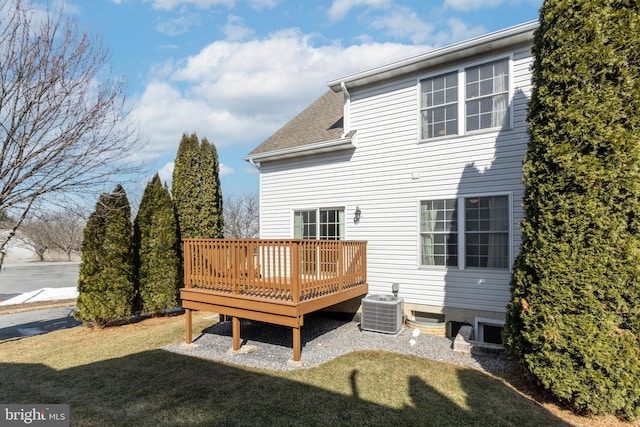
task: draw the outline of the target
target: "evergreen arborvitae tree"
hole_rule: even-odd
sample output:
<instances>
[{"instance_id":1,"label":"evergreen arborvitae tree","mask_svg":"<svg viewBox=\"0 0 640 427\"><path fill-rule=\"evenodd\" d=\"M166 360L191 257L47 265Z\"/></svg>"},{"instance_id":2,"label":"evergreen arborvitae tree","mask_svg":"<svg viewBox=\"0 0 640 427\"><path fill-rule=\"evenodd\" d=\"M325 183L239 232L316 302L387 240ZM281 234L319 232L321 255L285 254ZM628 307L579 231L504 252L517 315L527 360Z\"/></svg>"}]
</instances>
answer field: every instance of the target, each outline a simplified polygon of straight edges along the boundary
<instances>
[{"instance_id":1,"label":"evergreen arborvitae tree","mask_svg":"<svg viewBox=\"0 0 640 427\"><path fill-rule=\"evenodd\" d=\"M89 218L84 231L80 271L79 270L77 309L73 316L86 323L104 326L114 321L131 318L134 295L134 277L133 252L131 243L132 233L130 206L124 190L119 184L112 193L101 195L94 211Z\"/></svg>"},{"instance_id":2,"label":"evergreen arborvitae tree","mask_svg":"<svg viewBox=\"0 0 640 427\"><path fill-rule=\"evenodd\" d=\"M209 143L206 138L201 141L200 154L201 200L201 208L199 214L199 221L201 233L204 237L219 238L223 236L224 223L223 218L222 192L219 177L219 164L217 151L214 145Z\"/></svg>"},{"instance_id":3,"label":"evergreen arborvitae tree","mask_svg":"<svg viewBox=\"0 0 640 427\"><path fill-rule=\"evenodd\" d=\"M146 313L158 314L164 310L171 309L179 306L180 267L179 242L173 204L168 189L162 185L157 173L148 184L143 195L138 213L134 223L134 243L136 255L136 275L142 311Z\"/></svg>"},{"instance_id":4,"label":"evergreen arborvitae tree","mask_svg":"<svg viewBox=\"0 0 640 427\"><path fill-rule=\"evenodd\" d=\"M181 237L186 238L202 237L200 233L199 225L200 199L199 195L200 191L199 164L200 151L198 137L194 134L189 136L184 134L179 145L174 165L172 180L172 195Z\"/></svg>"},{"instance_id":5,"label":"evergreen arborvitae tree","mask_svg":"<svg viewBox=\"0 0 640 427\"><path fill-rule=\"evenodd\" d=\"M205 139L200 143L196 134L188 135L183 135L176 157L173 175L172 192L180 234L181 238L219 238L223 236L223 217L222 194L219 177L219 165L216 147Z\"/></svg>"},{"instance_id":6,"label":"evergreen arborvitae tree","mask_svg":"<svg viewBox=\"0 0 640 427\"><path fill-rule=\"evenodd\" d=\"M637 2L629 0L546 0L540 11L540 26L536 32L534 43L533 91L528 113L530 141L524 164L525 193L521 251L516 261L511 283L512 299L508 307L504 337L505 345L524 368L543 386L578 411L597 414L610 413L627 418L636 418L640 413L640 207L640 15Z\"/></svg>"}]
</instances>

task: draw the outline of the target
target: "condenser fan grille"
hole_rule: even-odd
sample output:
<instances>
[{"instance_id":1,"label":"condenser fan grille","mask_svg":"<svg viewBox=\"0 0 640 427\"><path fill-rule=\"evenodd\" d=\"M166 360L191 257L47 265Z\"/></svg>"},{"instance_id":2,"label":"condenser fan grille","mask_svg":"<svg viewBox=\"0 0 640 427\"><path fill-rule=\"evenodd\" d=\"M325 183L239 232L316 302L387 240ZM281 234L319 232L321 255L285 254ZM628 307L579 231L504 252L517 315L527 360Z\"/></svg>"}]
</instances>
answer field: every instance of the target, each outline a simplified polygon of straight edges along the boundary
<instances>
[{"instance_id":1,"label":"condenser fan grille","mask_svg":"<svg viewBox=\"0 0 640 427\"><path fill-rule=\"evenodd\" d=\"M399 332L402 326L403 308L403 299L390 295L370 295L362 298L362 309L361 330L391 334L395 334Z\"/></svg>"}]
</instances>

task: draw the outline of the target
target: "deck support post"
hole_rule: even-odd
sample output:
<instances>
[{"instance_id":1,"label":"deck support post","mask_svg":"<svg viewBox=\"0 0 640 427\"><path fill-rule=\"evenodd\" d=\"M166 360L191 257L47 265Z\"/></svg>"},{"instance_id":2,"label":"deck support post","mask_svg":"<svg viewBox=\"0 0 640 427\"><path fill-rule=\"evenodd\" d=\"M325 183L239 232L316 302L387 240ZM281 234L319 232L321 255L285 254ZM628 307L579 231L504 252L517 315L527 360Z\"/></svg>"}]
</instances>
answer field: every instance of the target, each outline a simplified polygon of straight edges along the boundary
<instances>
[{"instance_id":1,"label":"deck support post","mask_svg":"<svg viewBox=\"0 0 640 427\"><path fill-rule=\"evenodd\" d=\"M302 327L299 326L292 328L293 332L293 361L298 362L301 360L301 328Z\"/></svg>"},{"instance_id":2,"label":"deck support post","mask_svg":"<svg viewBox=\"0 0 640 427\"><path fill-rule=\"evenodd\" d=\"M240 319L236 316L232 317L232 324L233 350L237 352L240 348Z\"/></svg>"},{"instance_id":3,"label":"deck support post","mask_svg":"<svg viewBox=\"0 0 640 427\"><path fill-rule=\"evenodd\" d=\"M186 334L185 340L187 345L192 343L192 310L190 309L185 309Z\"/></svg>"}]
</instances>

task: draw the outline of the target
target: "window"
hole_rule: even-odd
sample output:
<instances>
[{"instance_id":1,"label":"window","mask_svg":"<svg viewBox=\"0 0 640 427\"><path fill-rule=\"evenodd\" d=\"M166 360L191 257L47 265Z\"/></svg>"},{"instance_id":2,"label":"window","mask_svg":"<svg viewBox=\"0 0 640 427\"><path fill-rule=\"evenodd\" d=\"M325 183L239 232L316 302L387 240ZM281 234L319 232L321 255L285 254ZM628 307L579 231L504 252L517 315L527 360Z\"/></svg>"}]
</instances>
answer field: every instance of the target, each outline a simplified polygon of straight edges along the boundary
<instances>
[{"instance_id":1,"label":"window","mask_svg":"<svg viewBox=\"0 0 640 427\"><path fill-rule=\"evenodd\" d=\"M472 197L423 201L420 205L421 266L447 266L451 267L509 269L509 232L510 226L509 196L489 196L487 197ZM462 234L462 245L459 249L459 229ZM464 206L464 213L461 217L458 206ZM460 259L464 260L464 265L460 265Z\"/></svg>"},{"instance_id":2,"label":"window","mask_svg":"<svg viewBox=\"0 0 640 427\"><path fill-rule=\"evenodd\" d=\"M345 223L344 209L328 209L304 210L294 211L294 238L309 239L332 240L343 240Z\"/></svg>"},{"instance_id":3,"label":"window","mask_svg":"<svg viewBox=\"0 0 640 427\"><path fill-rule=\"evenodd\" d=\"M508 251L509 225L508 196L495 196L491 197L469 198L465 199L465 220L466 260L465 265L469 267L508 268Z\"/></svg>"},{"instance_id":4,"label":"window","mask_svg":"<svg viewBox=\"0 0 640 427\"><path fill-rule=\"evenodd\" d=\"M457 110L458 92L458 77L457 72L450 73L427 79L422 81L421 90L422 139L426 139L450 135L454 135L458 133L458 114Z\"/></svg>"},{"instance_id":5,"label":"window","mask_svg":"<svg viewBox=\"0 0 640 427\"><path fill-rule=\"evenodd\" d=\"M509 121L508 98L508 59L497 61L465 69L466 91L466 131L470 131L498 127L507 125Z\"/></svg>"},{"instance_id":6,"label":"window","mask_svg":"<svg viewBox=\"0 0 640 427\"><path fill-rule=\"evenodd\" d=\"M294 214L294 238L309 239L316 239L317 237L316 210L308 210L306 211L296 211Z\"/></svg>"},{"instance_id":7,"label":"window","mask_svg":"<svg viewBox=\"0 0 640 427\"><path fill-rule=\"evenodd\" d=\"M420 100L421 140L430 139L486 129L508 126L510 122L509 99L509 58L495 61L427 78L420 81ZM458 116L465 116L459 123ZM460 105L460 100L464 100L464 105Z\"/></svg>"},{"instance_id":8,"label":"window","mask_svg":"<svg viewBox=\"0 0 640 427\"><path fill-rule=\"evenodd\" d=\"M457 247L457 202L454 198L449 200L438 200L426 201L421 203L421 227L422 265L454 266L458 266Z\"/></svg>"},{"instance_id":9,"label":"window","mask_svg":"<svg viewBox=\"0 0 640 427\"><path fill-rule=\"evenodd\" d=\"M319 238L322 240L344 240L344 209L320 209L320 231Z\"/></svg>"}]
</instances>

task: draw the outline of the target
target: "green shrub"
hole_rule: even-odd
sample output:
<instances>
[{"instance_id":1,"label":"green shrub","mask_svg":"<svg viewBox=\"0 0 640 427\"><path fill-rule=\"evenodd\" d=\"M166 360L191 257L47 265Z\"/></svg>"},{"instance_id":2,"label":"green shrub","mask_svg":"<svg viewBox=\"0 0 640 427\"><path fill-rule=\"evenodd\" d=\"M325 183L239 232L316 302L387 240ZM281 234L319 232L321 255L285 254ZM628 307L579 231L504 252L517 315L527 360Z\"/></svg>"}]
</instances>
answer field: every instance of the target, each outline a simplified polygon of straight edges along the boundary
<instances>
[{"instance_id":1,"label":"green shrub","mask_svg":"<svg viewBox=\"0 0 640 427\"><path fill-rule=\"evenodd\" d=\"M640 246L640 18L637 1L589 0L581 1L547 0L540 11L540 27L535 33L533 79L534 87L528 113L530 141L524 164L525 193L521 251L516 261L511 283L512 299L508 307L504 340L506 346L527 372L543 386L577 411L598 414L614 414L631 419L640 415Z\"/></svg>"},{"instance_id":2,"label":"green shrub","mask_svg":"<svg viewBox=\"0 0 640 427\"><path fill-rule=\"evenodd\" d=\"M132 233L130 206L124 190L119 184L111 194L102 194L97 202L95 210L88 219L83 235L81 263L79 272L77 308L73 317L86 323L104 326L114 321L127 319L131 316L133 299L135 294L133 276L133 252L131 243Z\"/></svg>"},{"instance_id":3,"label":"green shrub","mask_svg":"<svg viewBox=\"0 0 640 427\"><path fill-rule=\"evenodd\" d=\"M181 238L219 238L223 236L223 218L222 191L219 178L219 163L216 148L205 139L200 142L196 134L189 135L184 134L182 138L177 152L172 181L172 194Z\"/></svg>"},{"instance_id":4,"label":"green shrub","mask_svg":"<svg viewBox=\"0 0 640 427\"><path fill-rule=\"evenodd\" d=\"M157 314L165 310L180 306L179 289L181 281L180 269L179 242L173 204L168 189L162 185L157 173L146 187L134 225L134 244L136 256L136 275L141 303L140 309L146 313Z\"/></svg>"}]
</instances>

